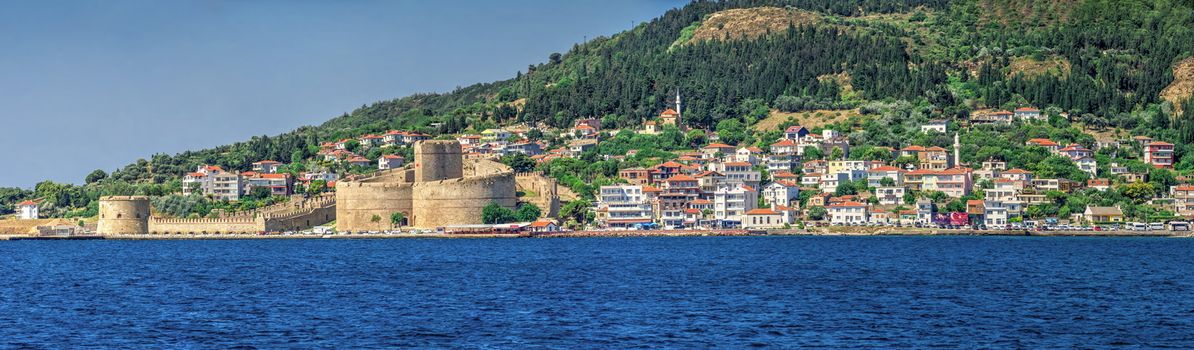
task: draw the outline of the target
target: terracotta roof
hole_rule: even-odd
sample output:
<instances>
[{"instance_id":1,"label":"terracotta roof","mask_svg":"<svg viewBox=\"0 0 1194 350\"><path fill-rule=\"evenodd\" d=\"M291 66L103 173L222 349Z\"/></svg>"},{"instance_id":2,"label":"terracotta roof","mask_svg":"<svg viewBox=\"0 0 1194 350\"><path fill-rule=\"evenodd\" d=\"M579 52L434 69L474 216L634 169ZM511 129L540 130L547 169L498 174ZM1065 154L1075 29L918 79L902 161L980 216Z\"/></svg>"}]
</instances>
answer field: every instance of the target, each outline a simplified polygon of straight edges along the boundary
<instances>
[{"instance_id":1,"label":"terracotta roof","mask_svg":"<svg viewBox=\"0 0 1194 350\"><path fill-rule=\"evenodd\" d=\"M899 171L900 169L893 166L879 166L881 167L876 167L869 170L871 171Z\"/></svg>"},{"instance_id":2,"label":"terracotta roof","mask_svg":"<svg viewBox=\"0 0 1194 350\"><path fill-rule=\"evenodd\" d=\"M863 207L866 205L864 204L859 202L849 201L844 201L846 202L841 202L828 205L831 207Z\"/></svg>"},{"instance_id":3,"label":"terracotta roof","mask_svg":"<svg viewBox=\"0 0 1194 350\"><path fill-rule=\"evenodd\" d=\"M1011 169L1004 172L1004 173L1015 174L1032 174L1032 172L1022 169L1017 168L1015 169Z\"/></svg>"},{"instance_id":4,"label":"terracotta roof","mask_svg":"<svg viewBox=\"0 0 1194 350\"><path fill-rule=\"evenodd\" d=\"M785 132L797 132L801 130L802 129L806 129L802 126L798 125L793 125L795 126L791 126L786 129Z\"/></svg>"},{"instance_id":5,"label":"terracotta roof","mask_svg":"<svg viewBox=\"0 0 1194 350\"><path fill-rule=\"evenodd\" d=\"M779 213L771 209L767 208L759 208L757 209L753 209L749 211L746 212L746 215L778 215Z\"/></svg>"},{"instance_id":6,"label":"terracotta roof","mask_svg":"<svg viewBox=\"0 0 1194 350\"><path fill-rule=\"evenodd\" d=\"M530 227L542 228L554 224L554 222L550 220L538 220L531 223Z\"/></svg>"},{"instance_id":7,"label":"terracotta roof","mask_svg":"<svg viewBox=\"0 0 1194 350\"><path fill-rule=\"evenodd\" d=\"M723 164L726 166L747 166L747 167L751 166L751 164L746 162L727 162Z\"/></svg>"},{"instance_id":8,"label":"terracotta roof","mask_svg":"<svg viewBox=\"0 0 1194 350\"><path fill-rule=\"evenodd\" d=\"M251 164L258 164L262 165L269 164L279 164L281 163L276 161L270 160L262 160L264 161L255 162Z\"/></svg>"},{"instance_id":9,"label":"terracotta roof","mask_svg":"<svg viewBox=\"0 0 1194 350\"><path fill-rule=\"evenodd\" d=\"M38 204L37 202L30 200L26 200L16 204L18 206L33 206Z\"/></svg>"},{"instance_id":10,"label":"terracotta roof","mask_svg":"<svg viewBox=\"0 0 1194 350\"><path fill-rule=\"evenodd\" d=\"M643 186L642 192L662 192L662 190L652 186Z\"/></svg>"},{"instance_id":11,"label":"terracotta roof","mask_svg":"<svg viewBox=\"0 0 1194 350\"><path fill-rule=\"evenodd\" d=\"M699 214L700 212L701 211L696 209L690 208L686 209L685 208L685 212L689 214Z\"/></svg>"},{"instance_id":12,"label":"terracotta roof","mask_svg":"<svg viewBox=\"0 0 1194 350\"><path fill-rule=\"evenodd\" d=\"M702 148L708 149L715 148L733 148L733 146L728 145L721 143L712 143Z\"/></svg>"},{"instance_id":13,"label":"terracotta roof","mask_svg":"<svg viewBox=\"0 0 1194 350\"><path fill-rule=\"evenodd\" d=\"M705 199L695 199L691 201L690 204L705 205L709 204L713 204L713 202Z\"/></svg>"},{"instance_id":14,"label":"terracotta roof","mask_svg":"<svg viewBox=\"0 0 1194 350\"><path fill-rule=\"evenodd\" d=\"M903 151L921 151L925 150L925 148L921 146L913 145L911 146L905 147L900 150Z\"/></svg>"},{"instance_id":15,"label":"terracotta roof","mask_svg":"<svg viewBox=\"0 0 1194 350\"><path fill-rule=\"evenodd\" d=\"M1174 144L1166 142L1160 141L1154 141L1146 144L1146 146L1173 146Z\"/></svg>"},{"instance_id":16,"label":"terracotta roof","mask_svg":"<svg viewBox=\"0 0 1194 350\"><path fill-rule=\"evenodd\" d=\"M791 146L795 146L796 144L793 140L787 139L785 139L778 142L772 144L769 146L776 147Z\"/></svg>"},{"instance_id":17,"label":"terracotta roof","mask_svg":"<svg viewBox=\"0 0 1194 350\"><path fill-rule=\"evenodd\" d=\"M694 181L696 181L696 179L690 176L682 174L679 174L674 176L664 181L669 182Z\"/></svg>"},{"instance_id":18,"label":"terracotta roof","mask_svg":"<svg viewBox=\"0 0 1194 350\"><path fill-rule=\"evenodd\" d=\"M1039 112L1039 110L1034 108L1026 107L1022 107L1014 109L1017 112Z\"/></svg>"}]
</instances>

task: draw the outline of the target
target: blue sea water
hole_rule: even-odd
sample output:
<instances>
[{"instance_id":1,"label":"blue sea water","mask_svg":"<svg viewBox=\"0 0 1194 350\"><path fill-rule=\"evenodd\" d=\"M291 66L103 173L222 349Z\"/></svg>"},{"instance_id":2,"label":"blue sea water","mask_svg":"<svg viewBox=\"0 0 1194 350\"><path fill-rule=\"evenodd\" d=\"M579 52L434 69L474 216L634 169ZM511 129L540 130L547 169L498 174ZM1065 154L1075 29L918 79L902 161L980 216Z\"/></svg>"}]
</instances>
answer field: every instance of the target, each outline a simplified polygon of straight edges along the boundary
<instances>
[{"instance_id":1,"label":"blue sea water","mask_svg":"<svg viewBox=\"0 0 1194 350\"><path fill-rule=\"evenodd\" d=\"M744 348L748 347L1005 348L1047 348L1194 347L1194 240L1149 238L913 237L692 237L680 238L303 240L233 241L0 241L0 348L377 348L381 347L452 348Z\"/></svg>"}]
</instances>

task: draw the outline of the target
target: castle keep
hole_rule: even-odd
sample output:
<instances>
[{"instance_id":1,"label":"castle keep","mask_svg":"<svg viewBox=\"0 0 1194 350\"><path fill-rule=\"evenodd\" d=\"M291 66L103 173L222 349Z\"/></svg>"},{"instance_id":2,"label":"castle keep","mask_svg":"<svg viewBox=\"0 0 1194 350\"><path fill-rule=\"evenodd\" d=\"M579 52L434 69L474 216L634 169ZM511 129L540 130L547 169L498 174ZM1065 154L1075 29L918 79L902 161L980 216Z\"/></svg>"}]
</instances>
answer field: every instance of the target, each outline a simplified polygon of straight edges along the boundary
<instances>
[{"instance_id":1,"label":"castle keep","mask_svg":"<svg viewBox=\"0 0 1194 350\"><path fill-rule=\"evenodd\" d=\"M391 229L390 216L398 211L405 215L408 227L429 228L468 224L481 224L481 209L492 202L508 208L514 208L518 201L516 193L516 175L508 166L491 160L464 160L458 141L436 141L420 141L414 145L414 162L403 168L380 172L371 177L338 182L336 186L337 212L337 229L341 231L362 231Z\"/></svg>"},{"instance_id":2,"label":"castle keep","mask_svg":"<svg viewBox=\"0 0 1194 350\"><path fill-rule=\"evenodd\" d=\"M402 226L429 228L482 223L481 212L491 202L513 210L518 202L517 190L536 194L527 201L540 207L547 216L554 216L559 207L556 181L537 174L515 174L511 168L496 161L479 159L463 159L461 145L456 141L419 141L414 146L414 162L402 168L382 171L367 177L346 179L337 183L335 194L297 200L248 213L219 218L152 218L149 198L142 196L123 196L103 197L100 201L98 233L108 235L143 234L236 234L303 230L335 220L337 230L344 232L377 231L395 228L390 219L394 213L402 213L406 219Z\"/></svg>"}]
</instances>

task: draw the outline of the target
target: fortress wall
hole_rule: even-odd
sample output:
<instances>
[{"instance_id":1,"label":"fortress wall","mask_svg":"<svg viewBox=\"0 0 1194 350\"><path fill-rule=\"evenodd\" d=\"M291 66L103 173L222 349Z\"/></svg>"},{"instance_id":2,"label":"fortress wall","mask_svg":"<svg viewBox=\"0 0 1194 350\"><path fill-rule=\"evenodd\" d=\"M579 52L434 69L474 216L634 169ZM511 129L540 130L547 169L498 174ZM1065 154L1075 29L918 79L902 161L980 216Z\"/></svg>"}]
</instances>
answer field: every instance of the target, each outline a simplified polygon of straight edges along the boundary
<instances>
[{"instance_id":1,"label":"fortress wall","mask_svg":"<svg viewBox=\"0 0 1194 350\"><path fill-rule=\"evenodd\" d=\"M308 229L318 225L324 224L336 219L336 205L307 209L300 212L281 214L283 215L275 216L268 217L265 221L265 231L271 232L292 231L299 231ZM388 222L389 217L385 216L385 221Z\"/></svg>"},{"instance_id":2,"label":"fortress wall","mask_svg":"<svg viewBox=\"0 0 1194 350\"><path fill-rule=\"evenodd\" d=\"M407 183L381 183L339 182L336 186L336 193L337 203L335 213L337 230L354 232L376 230L385 230L391 228L390 217L394 212L404 212L408 218L412 218L412 185ZM377 222L371 221L374 214L382 218Z\"/></svg>"},{"instance_id":3,"label":"fortress wall","mask_svg":"<svg viewBox=\"0 0 1194 350\"><path fill-rule=\"evenodd\" d=\"M514 171L508 166L496 161L480 159L475 160L470 160L464 163L465 171L468 176L481 176L508 173Z\"/></svg>"},{"instance_id":4,"label":"fortress wall","mask_svg":"<svg viewBox=\"0 0 1194 350\"><path fill-rule=\"evenodd\" d=\"M505 207L513 209L518 201L515 192L516 183L513 172L432 182L420 182L413 185L414 212L411 218L414 227L431 228L467 224L481 224L481 210L491 202L496 202Z\"/></svg>"},{"instance_id":5,"label":"fortress wall","mask_svg":"<svg viewBox=\"0 0 1194 350\"><path fill-rule=\"evenodd\" d=\"M110 196L100 198L99 207L99 220L97 226L97 232L101 234L145 234L150 232L149 222L150 214L150 203L148 197L140 196Z\"/></svg>"},{"instance_id":6,"label":"fortress wall","mask_svg":"<svg viewBox=\"0 0 1194 350\"><path fill-rule=\"evenodd\" d=\"M532 197L523 197L522 200L536 205L542 210L544 216L554 218L558 216L560 205L558 195L558 184L555 179L549 178L537 173L519 173L516 177L516 184L519 191L528 191L535 192L536 195Z\"/></svg>"},{"instance_id":7,"label":"fortress wall","mask_svg":"<svg viewBox=\"0 0 1194 350\"><path fill-rule=\"evenodd\" d=\"M414 181L414 169L409 165L402 168L382 171L371 177L364 179L362 179L358 182L373 183L409 183Z\"/></svg>"},{"instance_id":8,"label":"fortress wall","mask_svg":"<svg viewBox=\"0 0 1194 350\"><path fill-rule=\"evenodd\" d=\"M164 219L154 218L149 221L149 233L154 234L250 234L266 231L264 218L253 219L240 217L242 218L218 218L186 219Z\"/></svg>"}]
</instances>

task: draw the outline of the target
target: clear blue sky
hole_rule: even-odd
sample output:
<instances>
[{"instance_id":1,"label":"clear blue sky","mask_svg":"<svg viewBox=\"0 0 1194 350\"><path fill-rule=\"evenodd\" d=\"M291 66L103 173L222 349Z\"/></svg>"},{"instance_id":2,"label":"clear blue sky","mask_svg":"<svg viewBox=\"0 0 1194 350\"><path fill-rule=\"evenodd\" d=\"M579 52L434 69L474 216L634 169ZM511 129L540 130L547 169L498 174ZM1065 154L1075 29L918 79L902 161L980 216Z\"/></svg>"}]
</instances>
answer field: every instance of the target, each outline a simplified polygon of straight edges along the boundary
<instances>
[{"instance_id":1,"label":"clear blue sky","mask_svg":"<svg viewBox=\"0 0 1194 350\"><path fill-rule=\"evenodd\" d=\"M304 125L314 125L365 104L421 92L440 92L475 83L509 78L532 63L543 62L551 52L564 52L585 38L616 33L687 2L682 0L522 1L485 2L441 1L199 1L116 0L112 1L25 1L0 3L0 131L0 187L30 187L43 180L78 183L94 168L109 171L159 152L171 154L244 140L254 135L274 135Z\"/></svg>"}]
</instances>

